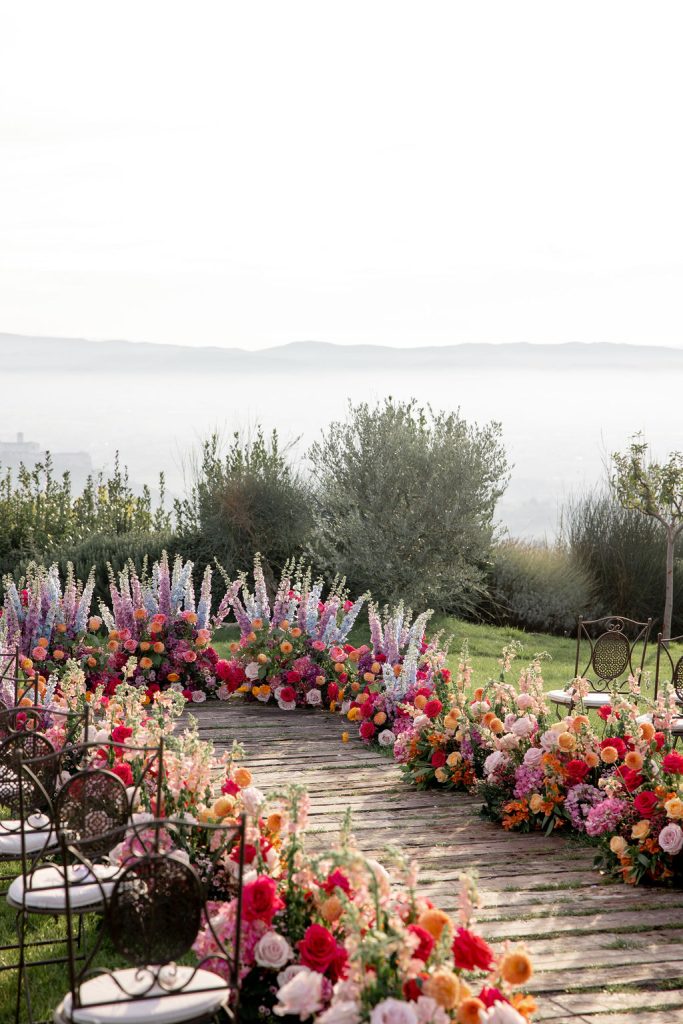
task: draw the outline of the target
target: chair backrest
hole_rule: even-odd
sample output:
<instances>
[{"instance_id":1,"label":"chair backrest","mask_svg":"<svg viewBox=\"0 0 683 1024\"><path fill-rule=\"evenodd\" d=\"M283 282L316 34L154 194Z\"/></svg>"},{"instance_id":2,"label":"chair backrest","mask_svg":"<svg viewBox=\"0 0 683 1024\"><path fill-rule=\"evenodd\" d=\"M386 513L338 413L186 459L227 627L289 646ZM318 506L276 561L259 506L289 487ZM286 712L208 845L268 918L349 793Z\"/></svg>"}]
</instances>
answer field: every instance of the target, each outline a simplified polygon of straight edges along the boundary
<instances>
[{"instance_id":1,"label":"chair backrest","mask_svg":"<svg viewBox=\"0 0 683 1024\"><path fill-rule=\"evenodd\" d=\"M669 681L672 686L679 701L683 702L683 635L670 638L664 638L662 633L658 633L655 678L655 700L658 695L660 682Z\"/></svg>"},{"instance_id":2,"label":"chair backrest","mask_svg":"<svg viewBox=\"0 0 683 1024\"><path fill-rule=\"evenodd\" d=\"M59 770L59 754L46 736L37 730L12 732L0 745L0 805L8 810L12 818L18 818L20 822L31 814L48 810L56 787ZM40 769L36 776L30 777L22 770L23 761L39 759Z\"/></svg>"},{"instance_id":3,"label":"chair backrest","mask_svg":"<svg viewBox=\"0 0 683 1024\"><path fill-rule=\"evenodd\" d=\"M4 698L2 703L9 704L18 704L19 676L19 661L20 653L18 647L12 647L0 646L0 699Z\"/></svg>"},{"instance_id":4,"label":"chair backrest","mask_svg":"<svg viewBox=\"0 0 683 1024\"><path fill-rule=\"evenodd\" d=\"M76 959L73 941L74 932L69 889L65 889L66 897L69 971L72 1008L102 1006L81 989L94 977L113 974L106 968L92 966L106 937L121 957L135 970L129 991L126 987L126 976L118 972L113 982L133 1004L189 992L220 992L226 984L217 977L198 975L200 968L213 972L228 981L234 994L238 992L241 937L245 828L243 815L235 825L201 825L177 819L156 819L133 825L127 833L125 859L113 885L100 884L101 899L104 906L104 925L85 958ZM234 928L229 949L214 932L216 950L182 975L176 974L175 964L190 951L201 927L210 920L207 885L180 850L197 846L198 833L205 833L205 849L210 849L216 862L230 850L239 850L238 867L235 881ZM77 847L69 843L68 834L59 833L62 867L90 864Z\"/></svg>"},{"instance_id":5,"label":"chair backrest","mask_svg":"<svg viewBox=\"0 0 683 1024\"><path fill-rule=\"evenodd\" d=\"M592 690L597 692L607 688L621 692L627 692L629 687L629 676L639 679L642 674L652 621L641 622L621 616L604 616L595 620L578 619L575 670L575 676L587 679Z\"/></svg>"}]
</instances>

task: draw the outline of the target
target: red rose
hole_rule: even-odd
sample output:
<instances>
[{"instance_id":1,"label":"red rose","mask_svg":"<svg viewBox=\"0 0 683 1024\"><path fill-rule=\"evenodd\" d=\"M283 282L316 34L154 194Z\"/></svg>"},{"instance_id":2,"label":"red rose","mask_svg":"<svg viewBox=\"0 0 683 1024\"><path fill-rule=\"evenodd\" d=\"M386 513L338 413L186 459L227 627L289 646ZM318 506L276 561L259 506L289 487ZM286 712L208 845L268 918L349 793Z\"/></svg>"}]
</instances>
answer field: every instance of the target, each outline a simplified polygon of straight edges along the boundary
<instances>
[{"instance_id":1,"label":"red rose","mask_svg":"<svg viewBox=\"0 0 683 1024\"><path fill-rule=\"evenodd\" d=\"M132 728L124 725L117 725L112 731L112 740L116 743L121 743L132 736L133 732Z\"/></svg>"},{"instance_id":2,"label":"red rose","mask_svg":"<svg viewBox=\"0 0 683 1024\"><path fill-rule=\"evenodd\" d=\"M339 692L339 688L337 684L332 682L328 685L327 692L328 698L331 700L336 700L338 696Z\"/></svg>"},{"instance_id":3,"label":"red rose","mask_svg":"<svg viewBox=\"0 0 683 1024\"><path fill-rule=\"evenodd\" d=\"M308 927L302 940L297 943L300 962L305 966L324 974L333 963L337 955L337 944L335 938L327 928L316 923Z\"/></svg>"},{"instance_id":4,"label":"red rose","mask_svg":"<svg viewBox=\"0 0 683 1024\"><path fill-rule=\"evenodd\" d=\"M335 889L338 888L348 895L351 891L350 883L347 877L338 869L334 869L328 876L326 880L322 883L321 888L330 895L334 893Z\"/></svg>"},{"instance_id":5,"label":"red rose","mask_svg":"<svg viewBox=\"0 0 683 1024\"><path fill-rule=\"evenodd\" d=\"M369 721L364 721L360 726L359 731L360 735L363 739L367 740L371 739L374 735L376 731L375 725Z\"/></svg>"},{"instance_id":6,"label":"red rose","mask_svg":"<svg viewBox=\"0 0 683 1024\"><path fill-rule=\"evenodd\" d=\"M645 790L638 794L634 800L634 808L642 818L650 818L657 806L658 802L658 798L654 792Z\"/></svg>"},{"instance_id":7,"label":"red rose","mask_svg":"<svg viewBox=\"0 0 683 1024\"><path fill-rule=\"evenodd\" d=\"M250 865L255 860L257 852L256 847L252 844L247 843L244 847L244 865ZM237 844L232 851L229 859L235 863L239 863L240 855L240 844Z\"/></svg>"},{"instance_id":8,"label":"red rose","mask_svg":"<svg viewBox=\"0 0 683 1024\"><path fill-rule=\"evenodd\" d=\"M672 751L663 757L662 764L664 771L674 774L683 774L683 756L675 751Z\"/></svg>"},{"instance_id":9,"label":"red rose","mask_svg":"<svg viewBox=\"0 0 683 1024\"><path fill-rule=\"evenodd\" d=\"M280 701L289 703L296 700L296 691L290 686L282 686L279 691L278 698Z\"/></svg>"},{"instance_id":10,"label":"red rose","mask_svg":"<svg viewBox=\"0 0 683 1024\"><path fill-rule=\"evenodd\" d=\"M289 684L295 685L301 681L301 675L297 670L291 670L285 673L286 682Z\"/></svg>"},{"instance_id":11,"label":"red rose","mask_svg":"<svg viewBox=\"0 0 683 1024\"><path fill-rule=\"evenodd\" d=\"M369 700L360 706L361 717L367 719L372 717L374 713L374 708L372 702Z\"/></svg>"},{"instance_id":12,"label":"red rose","mask_svg":"<svg viewBox=\"0 0 683 1024\"><path fill-rule=\"evenodd\" d=\"M655 733L653 738L656 744L657 751L661 750L666 740L665 734L659 731Z\"/></svg>"},{"instance_id":13,"label":"red rose","mask_svg":"<svg viewBox=\"0 0 683 1024\"><path fill-rule=\"evenodd\" d=\"M434 698L427 702L423 710L424 714L431 719L436 718L443 708L442 704L438 699Z\"/></svg>"},{"instance_id":14,"label":"red rose","mask_svg":"<svg viewBox=\"0 0 683 1024\"><path fill-rule=\"evenodd\" d=\"M464 970L470 970L479 969L489 971L493 963L493 953L488 944L479 936L465 928L458 927L452 946L453 957L456 968Z\"/></svg>"},{"instance_id":15,"label":"red rose","mask_svg":"<svg viewBox=\"0 0 683 1024\"><path fill-rule=\"evenodd\" d=\"M566 764L565 770L567 781L571 784L578 784L584 781L590 769L586 762L580 759L573 759Z\"/></svg>"},{"instance_id":16,"label":"red rose","mask_svg":"<svg viewBox=\"0 0 683 1024\"><path fill-rule=\"evenodd\" d=\"M597 711L598 716L604 721L605 721L611 716L612 712L612 708L610 704L600 707Z\"/></svg>"},{"instance_id":17,"label":"red rose","mask_svg":"<svg viewBox=\"0 0 683 1024\"><path fill-rule=\"evenodd\" d=\"M134 780L132 771L129 764L123 761L120 761L113 766L111 770L122 782L127 788L132 785Z\"/></svg>"},{"instance_id":18,"label":"red rose","mask_svg":"<svg viewBox=\"0 0 683 1024\"><path fill-rule=\"evenodd\" d=\"M509 1003L509 1001L497 988L484 986L480 992L478 998L485 1004L486 1008L492 1007L496 1002Z\"/></svg>"},{"instance_id":19,"label":"red rose","mask_svg":"<svg viewBox=\"0 0 683 1024\"><path fill-rule=\"evenodd\" d=\"M264 876L259 877L243 886L243 914L245 921L253 921L260 920L270 926L275 913L284 908L284 902L278 897L276 882L271 878Z\"/></svg>"},{"instance_id":20,"label":"red rose","mask_svg":"<svg viewBox=\"0 0 683 1024\"><path fill-rule=\"evenodd\" d=\"M221 792L227 795L235 795L240 792L240 788L235 781L227 777L226 779L221 787Z\"/></svg>"},{"instance_id":21,"label":"red rose","mask_svg":"<svg viewBox=\"0 0 683 1024\"><path fill-rule=\"evenodd\" d=\"M413 953L413 957L426 962L429 958L435 946L435 939L427 930L420 926L415 924L410 924L407 930L419 939L419 944L417 948Z\"/></svg>"},{"instance_id":22,"label":"red rose","mask_svg":"<svg viewBox=\"0 0 683 1024\"><path fill-rule=\"evenodd\" d=\"M344 946L338 945L336 949L335 955L328 969L328 973L332 981L335 982L346 977L348 970L348 952Z\"/></svg>"},{"instance_id":23,"label":"red rose","mask_svg":"<svg viewBox=\"0 0 683 1024\"><path fill-rule=\"evenodd\" d=\"M246 676L242 665L234 659L229 661L222 659L216 662L215 669L216 675L221 681L226 683L229 692L233 693L245 682Z\"/></svg>"},{"instance_id":24,"label":"red rose","mask_svg":"<svg viewBox=\"0 0 683 1024\"><path fill-rule=\"evenodd\" d=\"M620 776L628 792L633 792L641 786L643 782L643 778L642 774L631 769L624 765L620 765L616 770L616 774Z\"/></svg>"},{"instance_id":25,"label":"red rose","mask_svg":"<svg viewBox=\"0 0 683 1024\"><path fill-rule=\"evenodd\" d=\"M437 768L443 767L446 763L447 757L446 753L442 750L435 750L432 755L430 761L432 767Z\"/></svg>"},{"instance_id":26,"label":"red rose","mask_svg":"<svg viewBox=\"0 0 683 1024\"><path fill-rule=\"evenodd\" d=\"M422 989L420 984L417 979L413 978L403 983L403 993L405 1000L409 1002L416 1001L422 994Z\"/></svg>"}]
</instances>

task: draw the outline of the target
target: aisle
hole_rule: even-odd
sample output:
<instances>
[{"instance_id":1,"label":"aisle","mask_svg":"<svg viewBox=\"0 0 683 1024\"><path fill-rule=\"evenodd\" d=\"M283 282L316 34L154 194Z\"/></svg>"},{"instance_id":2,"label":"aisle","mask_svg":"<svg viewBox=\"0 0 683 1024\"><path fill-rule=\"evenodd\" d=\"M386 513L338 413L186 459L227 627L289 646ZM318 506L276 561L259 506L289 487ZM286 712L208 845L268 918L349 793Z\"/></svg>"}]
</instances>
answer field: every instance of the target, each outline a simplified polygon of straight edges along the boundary
<instances>
[{"instance_id":1,"label":"aisle","mask_svg":"<svg viewBox=\"0 0 683 1024\"><path fill-rule=\"evenodd\" d=\"M353 809L353 831L361 848L368 854L380 854L389 845L398 846L421 865L421 891L436 898L445 910L456 911L458 872L474 868L479 874L482 908L478 915L482 934L493 943L523 938L533 957L537 973L528 987L539 1001L538 1019L556 1024L633 1024L683 1024L683 892L637 889L603 880L592 868L593 848L559 838L507 833L479 816L480 802L463 794L419 793L402 782L400 773L390 759L365 747L357 740L341 744L342 720L325 712L281 712L276 708L236 703L194 705L202 736L213 741L218 751L238 739L246 745L246 763L254 772L256 785L265 791L292 781L306 785L311 797L311 842L323 844L336 833L346 807Z\"/></svg>"}]
</instances>

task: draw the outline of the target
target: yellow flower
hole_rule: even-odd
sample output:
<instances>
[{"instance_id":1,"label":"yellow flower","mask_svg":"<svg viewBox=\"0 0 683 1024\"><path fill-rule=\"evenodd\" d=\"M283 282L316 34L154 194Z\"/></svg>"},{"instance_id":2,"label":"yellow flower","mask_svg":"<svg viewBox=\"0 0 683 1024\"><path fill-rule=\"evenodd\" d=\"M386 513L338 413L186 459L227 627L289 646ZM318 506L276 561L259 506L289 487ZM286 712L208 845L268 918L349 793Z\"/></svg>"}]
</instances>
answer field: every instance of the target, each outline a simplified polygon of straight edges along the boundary
<instances>
[{"instance_id":1,"label":"yellow flower","mask_svg":"<svg viewBox=\"0 0 683 1024\"><path fill-rule=\"evenodd\" d=\"M610 841L610 851L620 858L625 852L628 845L625 839L622 836L614 835Z\"/></svg>"},{"instance_id":2,"label":"yellow flower","mask_svg":"<svg viewBox=\"0 0 683 1024\"><path fill-rule=\"evenodd\" d=\"M459 765L462 760L462 756L460 752L456 751L452 751L448 756L446 762L449 767L455 767Z\"/></svg>"},{"instance_id":3,"label":"yellow flower","mask_svg":"<svg viewBox=\"0 0 683 1024\"><path fill-rule=\"evenodd\" d=\"M522 951L504 954L500 964L500 971L503 979L511 985L516 986L523 985L531 978L533 971L531 961L528 955Z\"/></svg>"},{"instance_id":4,"label":"yellow flower","mask_svg":"<svg viewBox=\"0 0 683 1024\"><path fill-rule=\"evenodd\" d=\"M348 743L349 741L349 733L345 731L345 732L342 733L341 738L343 743Z\"/></svg>"},{"instance_id":5,"label":"yellow flower","mask_svg":"<svg viewBox=\"0 0 683 1024\"><path fill-rule=\"evenodd\" d=\"M531 797L529 801L529 805L530 809L533 813L538 813L542 809L543 805L543 798L539 794L535 793Z\"/></svg>"},{"instance_id":6,"label":"yellow flower","mask_svg":"<svg viewBox=\"0 0 683 1024\"><path fill-rule=\"evenodd\" d=\"M631 832L632 838L639 840L645 839L650 834L650 822L646 820L641 820L633 826Z\"/></svg>"},{"instance_id":7,"label":"yellow flower","mask_svg":"<svg viewBox=\"0 0 683 1024\"><path fill-rule=\"evenodd\" d=\"M360 708L354 707L356 708L351 707L347 713L347 719L350 721L357 721L361 716Z\"/></svg>"},{"instance_id":8,"label":"yellow flower","mask_svg":"<svg viewBox=\"0 0 683 1024\"><path fill-rule=\"evenodd\" d=\"M445 1009L453 1009L458 1005L460 994L460 983L458 977L451 971L446 968L439 968L424 982L423 991L429 997L435 1000L437 1004Z\"/></svg>"},{"instance_id":9,"label":"yellow flower","mask_svg":"<svg viewBox=\"0 0 683 1024\"><path fill-rule=\"evenodd\" d=\"M683 818L683 800L677 797L673 797L666 801L664 805L668 817L672 819L678 820Z\"/></svg>"}]
</instances>

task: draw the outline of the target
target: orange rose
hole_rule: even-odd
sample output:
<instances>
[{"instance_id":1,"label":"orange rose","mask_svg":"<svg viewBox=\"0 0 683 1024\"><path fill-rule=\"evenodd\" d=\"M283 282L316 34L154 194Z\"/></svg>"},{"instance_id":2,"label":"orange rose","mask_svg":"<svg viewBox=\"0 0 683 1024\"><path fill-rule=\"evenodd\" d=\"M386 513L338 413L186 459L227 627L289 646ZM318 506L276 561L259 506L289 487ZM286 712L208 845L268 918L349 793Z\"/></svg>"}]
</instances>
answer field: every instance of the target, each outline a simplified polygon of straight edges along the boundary
<instances>
[{"instance_id":1,"label":"orange rose","mask_svg":"<svg viewBox=\"0 0 683 1024\"><path fill-rule=\"evenodd\" d=\"M164 644L159 641L153 644L153 649L154 653L159 654L164 652L165 648Z\"/></svg>"},{"instance_id":2,"label":"orange rose","mask_svg":"<svg viewBox=\"0 0 683 1024\"><path fill-rule=\"evenodd\" d=\"M560 749L566 752L574 750L576 746L576 740L575 736L567 732L562 732L558 738L558 745Z\"/></svg>"},{"instance_id":3,"label":"orange rose","mask_svg":"<svg viewBox=\"0 0 683 1024\"><path fill-rule=\"evenodd\" d=\"M152 660L148 657L144 657L140 659L139 664L141 669L146 670L152 668L153 664Z\"/></svg>"},{"instance_id":4,"label":"orange rose","mask_svg":"<svg viewBox=\"0 0 683 1024\"><path fill-rule=\"evenodd\" d=\"M169 683L174 683L178 682L180 678L179 674L175 672L172 672L167 675L167 679Z\"/></svg>"},{"instance_id":5,"label":"orange rose","mask_svg":"<svg viewBox=\"0 0 683 1024\"><path fill-rule=\"evenodd\" d=\"M237 785L241 788L245 788L251 785L253 777L250 771L244 767L238 767L234 774L234 779Z\"/></svg>"},{"instance_id":6,"label":"orange rose","mask_svg":"<svg viewBox=\"0 0 683 1024\"><path fill-rule=\"evenodd\" d=\"M640 724L640 733L642 737L646 742L650 742L654 737L656 731L652 723L648 722L644 722Z\"/></svg>"}]
</instances>

